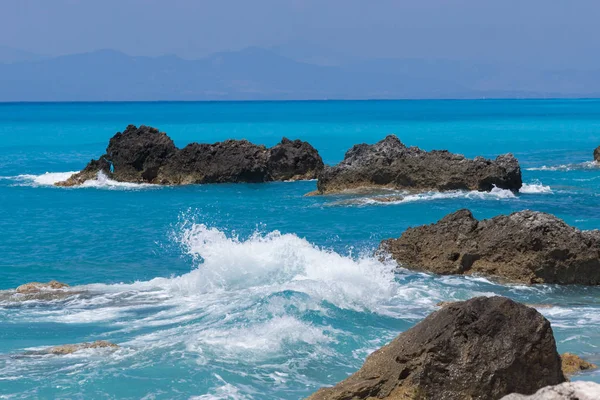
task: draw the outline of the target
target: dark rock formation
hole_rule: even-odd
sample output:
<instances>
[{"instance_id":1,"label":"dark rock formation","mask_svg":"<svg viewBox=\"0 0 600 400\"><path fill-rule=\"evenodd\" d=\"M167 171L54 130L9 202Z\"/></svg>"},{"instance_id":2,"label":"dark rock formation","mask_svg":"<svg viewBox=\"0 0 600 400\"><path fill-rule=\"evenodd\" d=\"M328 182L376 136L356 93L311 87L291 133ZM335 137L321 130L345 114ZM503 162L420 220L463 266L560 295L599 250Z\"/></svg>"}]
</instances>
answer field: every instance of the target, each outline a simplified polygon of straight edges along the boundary
<instances>
[{"instance_id":1,"label":"dark rock formation","mask_svg":"<svg viewBox=\"0 0 600 400\"><path fill-rule=\"evenodd\" d=\"M584 381L578 381L576 382L568 382L553 386L546 387L541 389L532 395L513 394L503 397L502 400L596 400L600 399L600 384Z\"/></svg>"},{"instance_id":2,"label":"dark rock formation","mask_svg":"<svg viewBox=\"0 0 600 400\"><path fill-rule=\"evenodd\" d=\"M360 370L332 388L321 389L311 396L309 400L386 399L439 399L443 400L482 399L498 399L510 393L531 394L543 387L564 382L565 378L561 370L561 363L549 321L535 310L503 297L479 297L467 301L450 304L433 313L412 328L402 333L390 343L370 355Z\"/></svg>"},{"instance_id":3,"label":"dark rock formation","mask_svg":"<svg viewBox=\"0 0 600 400\"><path fill-rule=\"evenodd\" d=\"M80 172L72 176L66 181L57 183L58 186L75 186L95 177L100 171L112 179L124 182L164 184L178 184L241 182L261 182L287 180L315 179L323 167L323 162L317 151L310 144L297 140L293 141L283 138L281 143L269 149L261 145L256 145L244 140L229 140L213 144L204 144L192 143L179 150L170 138L163 132L151 127L130 125L124 132L118 133L110 140L105 154L97 160L93 160Z\"/></svg>"},{"instance_id":4,"label":"dark rock formation","mask_svg":"<svg viewBox=\"0 0 600 400\"><path fill-rule=\"evenodd\" d=\"M600 162L600 146L596 148L593 153L594 159L596 162Z\"/></svg>"},{"instance_id":5,"label":"dark rock formation","mask_svg":"<svg viewBox=\"0 0 600 400\"><path fill-rule=\"evenodd\" d=\"M326 166L320 175L317 186L317 194L324 194L363 188L379 188L383 187L413 190L470 190L489 191L496 187L516 191L522 187L521 171L518 161L510 154L498 156L494 161L480 157L470 160L461 155L453 154L447 151L435 151L427 152L416 147L406 147L395 135L389 135L383 140L373 145L362 144L356 145L347 152L343 161L332 167Z\"/></svg>"},{"instance_id":6,"label":"dark rock formation","mask_svg":"<svg viewBox=\"0 0 600 400\"><path fill-rule=\"evenodd\" d=\"M569 376L584 371L599 368L594 364L584 360L580 357L574 354L570 353L565 353L561 355L562 369L565 376Z\"/></svg>"},{"instance_id":7,"label":"dark rock formation","mask_svg":"<svg viewBox=\"0 0 600 400\"><path fill-rule=\"evenodd\" d=\"M397 239L383 240L378 251L388 253L403 267L446 275L451 274L479 274L499 277L512 282L600 285L600 231L582 231L570 226L553 215L527 210L480 221L476 220L469 210L464 209L448 215L435 224L409 228Z\"/></svg>"}]
</instances>

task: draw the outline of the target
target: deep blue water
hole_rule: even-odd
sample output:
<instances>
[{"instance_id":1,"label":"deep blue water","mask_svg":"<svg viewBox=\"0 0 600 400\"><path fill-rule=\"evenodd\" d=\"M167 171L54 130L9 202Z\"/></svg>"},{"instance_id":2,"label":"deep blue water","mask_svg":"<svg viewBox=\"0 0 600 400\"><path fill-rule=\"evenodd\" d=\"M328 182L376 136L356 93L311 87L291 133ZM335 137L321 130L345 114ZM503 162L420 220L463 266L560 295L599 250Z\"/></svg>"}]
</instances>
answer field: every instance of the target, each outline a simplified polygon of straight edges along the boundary
<instances>
[{"instance_id":1,"label":"deep blue water","mask_svg":"<svg viewBox=\"0 0 600 400\"><path fill-rule=\"evenodd\" d=\"M592 361L600 362L600 287L505 286L481 278L441 277L406 272L398 274L370 256L381 239L399 236L407 227L432 222L460 208L470 208L479 219L528 208L552 213L581 229L600 229L600 168L591 162L593 149L600 144L600 100L485 100L477 101L414 101L318 102L0 104L0 291L28 282L59 279L87 293L52 302L0 302L0 398L101 398L298 399L342 379L362 365L365 356L436 309L436 302L499 293L527 303L554 305L540 310L552 323L560 352L573 351ZM513 152L522 164L525 187L517 196L504 190L488 194L459 192L416 194L394 204L375 204L365 197L349 196L304 197L316 187L316 182L158 187L123 185L101 180L83 188L56 188L50 184L103 153L109 138L130 123L152 125L166 132L181 146L193 141L208 142L241 137L270 147L284 137L306 139L318 149L326 163L337 163L352 144L377 141L394 132L406 144L427 149L446 149L472 157ZM68 356L14 357L28 349L106 339L122 346L117 352L85 351ZM600 382L600 373L593 372L575 377Z\"/></svg>"}]
</instances>

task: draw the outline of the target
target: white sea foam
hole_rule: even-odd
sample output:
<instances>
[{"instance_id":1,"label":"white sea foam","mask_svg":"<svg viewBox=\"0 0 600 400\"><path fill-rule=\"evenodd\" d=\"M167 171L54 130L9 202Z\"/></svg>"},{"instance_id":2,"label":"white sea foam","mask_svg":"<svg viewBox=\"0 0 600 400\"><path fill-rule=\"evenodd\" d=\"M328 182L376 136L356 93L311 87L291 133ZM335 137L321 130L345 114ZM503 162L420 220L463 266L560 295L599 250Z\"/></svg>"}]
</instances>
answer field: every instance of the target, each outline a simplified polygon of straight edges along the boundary
<instances>
[{"instance_id":1,"label":"white sea foam","mask_svg":"<svg viewBox=\"0 0 600 400\"><path fill-rule=\"evenodd\" d=\"M552 189L548 186L543 185L542 183L538 181L534 181L534 182L527 184L529 183L523 183L523 185L519 191L519 193L524 194L551 194L553 193Z\"/></svg>"},{"instance_id":2,"label":"white sea foam","mask_svg":"<svg viewBox=\"0 0 600 400\"><path fill-rule=\"evenodd\" d=\"M476 296L507 295L526 301L542 303L548 296L560 304L562 296L555 293L563 289L549 285L531 287L502 285L481 277L440 276L395 269L396 264L383 262L373 256L351 257L321 248L296 235L277 232L259 233L242 238L202 224L185 223L177 229L176 236L185 252L194 258L195 269L184 275L128 284L74 286L72 290L87 293L57 303L0 308L0 322L8 320L30 323L51 322L66 324L101 324L103 333L94 339L111 340L122 348L102 356L80 352L72 357L78 362L56 357L0 361L0 375L46 379L49 366L66 374L76 373L83 379L96 373L100 365L117 370L171 362L184 358L194 363L197 371L210 371L211 389L199 394L198 399L261 398L254 390L257 386L243 384L249 379L268 385L322 385L312 376L304 375L306 370L318 365L333 368L349 362L358 369L368 351L379 347L398 333L396 324L415 323L437 308L435 304L440 301L464 300ZM561 307L539 309L559 332L569 329L569 337L584 328L591 331L600 327L600 310L596 307ZM355 358L339 352L340 344L353 343ZM215 370L224 370L235 384L212 378ZM292 377L284 384L280 376ZM589 344L595 340L581 339Z\"/></svg>"},{"instance_id":3,"label":"white sea foam","mask_svg":"<svg viewBox=\"0 0 600 400\"><path fill-rule=\"evenodd\" d=\"M43 174L39 175L25 174L14 176L4 177L4 179L16 181L19 186L51 186L58 182L63 181L67 179L75 173L79 171L72 171L70 172L57 172L53 173L47 172Z\"/></svg>"},{"instance_id":4,"label":"white sea foam","mask_svg":"<svg viewBox=\"0 0 600 400\"><path fill-rule=\"evenodd\" d=\"M17 186L25 186L36 187L53 186L57 183L66 180L79 171L73 171L69 172L58 172L52 173L48 172L44 174L38 175L25 174L14 176L2 177L2 179L15 181ZM115 190L134 190L156 188L162 187L159 185L134 183L124 182L120 182L109 179L105 174L100 171L97 175L96 179L86 181L81 185L68 188L91 188Z\"/></svg>"},{"instance_id":5,"label":"white sea foam","mask_svg":"<svg viewBox=\"0 0 600 400\"><path fill-rule=\"evenodd\" d=\"M338 200L328 204L329 206L350 205L356 205L360 206L369 205L394 205L410 203L442 200L457 199L482 200L500 200L515 199L516 195L511 190L494 187L491 191L464 191L458 190L441 192L437 191L431 191L420 193L410 194L406 192L399 191L395 191L390 194L367 197L358 197L342 200ZM392 198L397 196L397 201Z\"/></svg>"},{"instance_id":6,"label":"white sea foam","mask_svg":"<svg viewBox=\"0 0 600 400\"><path fill-rule=\"evenodd\" d=\"M595 161L587 161L582 163L570 164L565 164L553 166L548 166L534 167L528 168L525 170L534 171L563 171L582 170L595 169L600 168L600 164Z\"/></svg>"}]
</instances>

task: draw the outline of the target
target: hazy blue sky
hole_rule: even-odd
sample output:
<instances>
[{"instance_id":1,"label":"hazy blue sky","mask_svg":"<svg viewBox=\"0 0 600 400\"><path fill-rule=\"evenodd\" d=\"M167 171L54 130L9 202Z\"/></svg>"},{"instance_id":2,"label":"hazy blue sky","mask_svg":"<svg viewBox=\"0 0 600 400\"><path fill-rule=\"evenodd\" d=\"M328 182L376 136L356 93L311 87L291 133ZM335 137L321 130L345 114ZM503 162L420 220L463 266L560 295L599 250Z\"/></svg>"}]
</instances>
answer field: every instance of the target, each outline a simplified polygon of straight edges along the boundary
<instances>
[{"instance_id":1,"label":"hazy blue sky","mask_svg":"<svg viewBox=\"0 0 600 400\"><path fill-rule=\"evenodd\" d=\"M600 67L600 2L595 0L368 0L71 0L0 0L0 45L51 55L81 52L109 48L135 55L175 54L189 58L197 58L212 52L239 49L250 46L270 47L280 45L292 47L313 47L321 52L332 51L352 56L438 58L486 61L501 61L515 64L567 68Z\"/></svg>"}]
</instances>

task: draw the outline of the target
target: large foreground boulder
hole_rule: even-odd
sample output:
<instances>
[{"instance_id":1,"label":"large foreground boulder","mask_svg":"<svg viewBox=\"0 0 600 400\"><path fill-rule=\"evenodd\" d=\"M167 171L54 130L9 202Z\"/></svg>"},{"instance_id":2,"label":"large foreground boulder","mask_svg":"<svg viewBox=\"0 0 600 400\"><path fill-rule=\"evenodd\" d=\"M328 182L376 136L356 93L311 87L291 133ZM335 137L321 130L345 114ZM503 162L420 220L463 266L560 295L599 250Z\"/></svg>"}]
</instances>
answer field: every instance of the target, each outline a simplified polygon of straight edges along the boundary
<instances>
[{"instance_id":1,"label":"large foreground boulder","mask_svg":"<svg viewBox=\"0 0 600 400\"><path fill-rule=\"evenodd\" d=\"M539 390L539 391L532 395L513 394L503 397L502 400L596 400L600 399L600 384L584 381L579 381L575 382L568 382L553 386L546 387Z\"/></svg>"},{"instance_id":2,"label":"large foreground boulder","mask_svg":"<svg viewBox=\"0 0 600 400\"><path fill-rule=\"evenodd\" d=\"M448 215L434 224L407 229L399 238L384 240L380 246L380 253L388 253L403 267L446 275L453 274L478 274L499 277L510 282L598 285L600 281L600 231L582 231L571 226L553 215L527 210L478 221L469 210L463 209Z\"/></svg>"},{"instance_id":3,"label":"large foreground boulder","mask_svg":"<svg viewBox=\"0 0 600 400\"><path fill-rule=\"evenodd\" d=\"M317 151L310 144L298 140L292 141L285 138L277 145L269 149L261 145L256 145L244 140L229 140L213 144L192 143L179 150L170 138L163 132L151 127L129 125L124 132L117 133L110 141L105 154L97 160L93 160L80 172L75 174L65 181L57 183L58 187L79 185L90 179L95 179L100 171L113 180L124 182L180 185L178 184L241 182L260 182L307 179L315 179L323 168L323 162Z\"/></svg>"},{"instance_id":4,"label":"large foreground boulder","mask_svg":"<svg viewBox=\"0 0 600 400\"><path fill-rule=\"evenodd\" d=\"M478 297L467 301L451 304L433 313L412 328L402 333L390 343L370 355L360 370L332 388L321 389L311 396L310 400L389 399L433 399L448 400L479 399L494 400L511 393L531 394L543 387L564 382L565 378L561 370L561 363L549 321L534 309L502 297Z\"/></svg>"},{"instance_id":5,"label":"large foreground boulder","mask_svg":"<svg viewBox=\"0 0 600 400\"><path fill-rule=\"evenodd\" d=\"M386 188L416 190L469 190L490 191L495 187L517 191L522 187L521 169L517 160L510 154L498 156L494 161L478 157L472 160L446 151L434 151L428 152L415 147L406 147L395 135L389 135L383 140L373 145L362 144L356 145L347 152L342 162L332 167L326 166L318 179L317 193L323 194L367 188Z\"/></svg>"}]
</instances>

